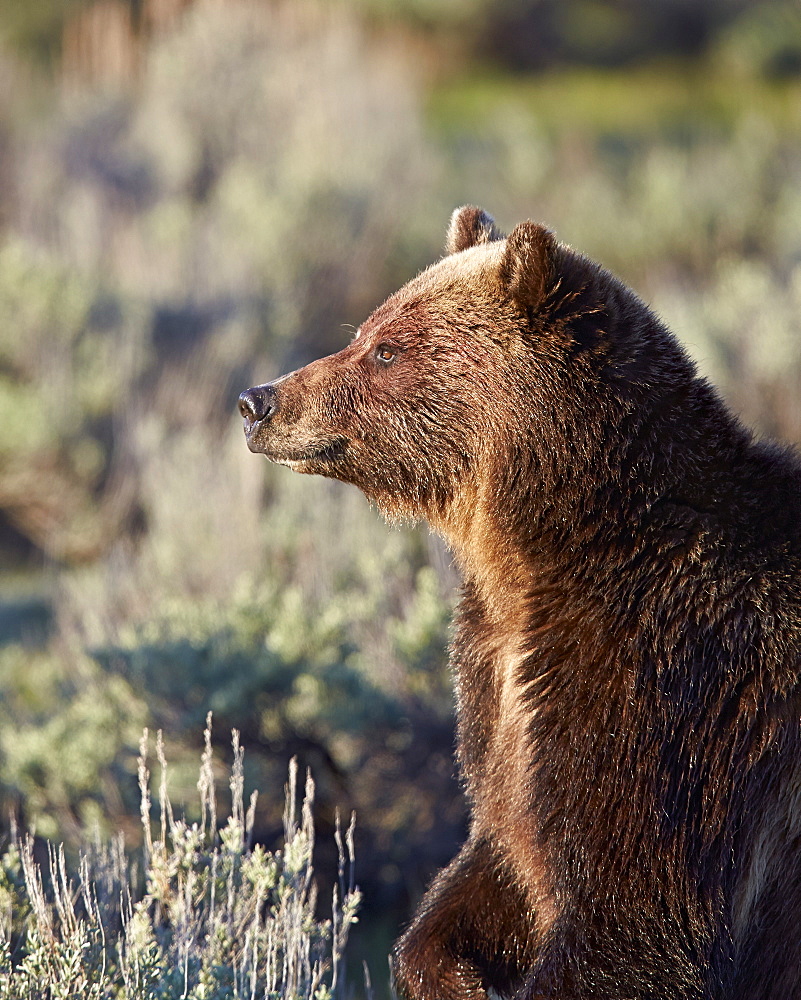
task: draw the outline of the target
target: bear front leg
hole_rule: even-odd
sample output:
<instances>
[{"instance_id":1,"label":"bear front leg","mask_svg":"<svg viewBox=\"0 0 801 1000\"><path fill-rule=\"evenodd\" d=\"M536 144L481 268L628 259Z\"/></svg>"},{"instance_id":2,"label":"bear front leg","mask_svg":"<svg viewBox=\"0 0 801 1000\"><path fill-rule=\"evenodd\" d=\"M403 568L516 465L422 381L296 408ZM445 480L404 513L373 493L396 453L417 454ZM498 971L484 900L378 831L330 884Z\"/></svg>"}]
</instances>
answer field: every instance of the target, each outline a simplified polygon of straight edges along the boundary
<instances>
[{"instance_id":1,"label":"bear front leg","mask_svg":"<svg viewBox=\"0 0 801 1000\"><path fill-rule=\"evenodd\" d=\"M521 985L531 936L531 912L521 891L507 869L484 840L470 840L448 867L439 874L425 896L412 923L394 947L392 961L393 981L396 992L404 1000L487 1000L487 988L508 994Z\"/></svg>"}]
</instances>

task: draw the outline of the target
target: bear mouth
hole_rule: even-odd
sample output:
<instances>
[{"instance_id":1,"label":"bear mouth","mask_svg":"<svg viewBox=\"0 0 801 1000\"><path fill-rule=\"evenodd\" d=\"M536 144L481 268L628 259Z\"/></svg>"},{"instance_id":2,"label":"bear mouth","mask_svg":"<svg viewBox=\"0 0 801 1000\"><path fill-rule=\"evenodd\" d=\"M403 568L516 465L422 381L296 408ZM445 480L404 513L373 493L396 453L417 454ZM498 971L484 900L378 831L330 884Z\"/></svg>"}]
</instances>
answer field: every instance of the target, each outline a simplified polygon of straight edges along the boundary
<instances>
[{"instance_id":1,"label":"bear mouth","mask_svg":"<svg viewBox=\"0 0 801 1000\"><path fill-rule=\"evenodd\" d=\"M300 466L326 464L334 462L343 455L346 445L346 439L338 438L328 441L311 443L305 447L296 449L279 449L255 442L252 436L248 436L248 446L252 452L263 454L271 462L297 470Z\"/></svg>"},{"instance_id":2,"label":"bear mouth","mask_svg":"<svg viewBox=\"0 0 801 1000\"><path fill-rule=\"evenodd\" d=\"M268 456L272 461L298 471L303 467L311 464L316 466L322 463L327 464L335 462L342 455L345 445L344 439L327 443L324 447L304 450L301 454L285 457L274 457Z\"/></svg>"}]
</instances>

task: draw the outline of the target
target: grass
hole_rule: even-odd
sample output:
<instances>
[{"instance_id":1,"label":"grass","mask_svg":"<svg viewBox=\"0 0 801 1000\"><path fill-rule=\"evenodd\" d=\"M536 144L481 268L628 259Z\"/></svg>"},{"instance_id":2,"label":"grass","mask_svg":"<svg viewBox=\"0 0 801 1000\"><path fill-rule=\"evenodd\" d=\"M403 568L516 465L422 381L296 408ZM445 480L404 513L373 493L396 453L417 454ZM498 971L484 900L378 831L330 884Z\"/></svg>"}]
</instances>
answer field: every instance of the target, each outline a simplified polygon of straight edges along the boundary
<instances>
[{"instance_id":1,"label":"grass","mask_svg":"<svg viewBox=\"0 0 801 1000\"><path fill-rule=\"evenodd\" d=\"M148 732L143 734L139 760L143 849L141 873L119 838L109 843L97 842L81 851L77 873L71 875L63 847L37 843L30 835L14 836L0 863L0 999L9 1000L65 998L147 1000L158 998L305 1000L331 1000L345 996L344 955L350 930L356 920L361 896L353 881L354 822L343 833L337 824L339 883L334 889L330 919L319 918L313 866L314 837L314 781L307 773L301 804L297 798L297 764L291 761L285 793L284 848L272 852L251 843L256 791L245 808L243 754L237 731L233 732L233 759L229 779L231 808L226 819L219 819L209 716L198 784L202 819L194 824L177 817L168 794L168 770L161 733L156 737L156 761L159 771L156 811L151 800Z\"/></svg>"},{"instance_id":2,"label":"grass","mask_svg":"<svg viewBox=\"0 0 801 1000\"><path fill-rule=\"evenodd\" d=\"M776 80L709 71L709 65L667 63L600 72L592 69L561 71L523 77L498 72L472 73L468 78L452 78L433 90L428 109L434 126L446 132L458 127L482 128L515 106L521 113L536 113L539 126L548 135L556 136L568 130L592 134L613 133L643 142L704 131L727 135L738 125L746 106L777 130L797 136L801 131L801 83L795 78Z\"/></svg>"}]
</instances>

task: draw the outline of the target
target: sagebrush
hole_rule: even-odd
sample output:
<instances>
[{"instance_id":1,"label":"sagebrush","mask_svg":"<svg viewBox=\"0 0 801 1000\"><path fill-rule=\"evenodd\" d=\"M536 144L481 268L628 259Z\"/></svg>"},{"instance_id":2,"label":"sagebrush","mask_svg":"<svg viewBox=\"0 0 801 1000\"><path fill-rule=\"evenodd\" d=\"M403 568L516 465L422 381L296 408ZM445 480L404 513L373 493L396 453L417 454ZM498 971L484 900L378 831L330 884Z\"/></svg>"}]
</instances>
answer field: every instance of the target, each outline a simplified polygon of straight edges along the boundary
<instances>
[{"instance_id":1,"label":"sagebrush","mask_svg":"<svg viewBox=\"0 0 801 1000\"><path fill-rule=\"evenodd\" d=\"M339 877L328 918L320 918L313 868L314 832L314 781L307 773L300 808L297 801L298 765L291 761L285 793L283 849L273 851L251 843L256 792L245 807L243 749L235 730L229 783L231 804L227 819L219 816L209 720L198 782L201 819L193 823L177 816L168 793L168 771L161 732L156 738L156 761L160 770L157 817L152 816L147 730L142 738L139 768L143 846L141 865L127 854L121 838L84 847L75 873L71 873L64 849L47 842L42 850L30 835L14 838L0 861L0 999L11 1000L61 998L147 1000L157 998L323 1000L344 996L344 954L350 930L356 920L361 896L354 883L354 820L343 833L337 823Z\"/></svg>"}]
</instances>

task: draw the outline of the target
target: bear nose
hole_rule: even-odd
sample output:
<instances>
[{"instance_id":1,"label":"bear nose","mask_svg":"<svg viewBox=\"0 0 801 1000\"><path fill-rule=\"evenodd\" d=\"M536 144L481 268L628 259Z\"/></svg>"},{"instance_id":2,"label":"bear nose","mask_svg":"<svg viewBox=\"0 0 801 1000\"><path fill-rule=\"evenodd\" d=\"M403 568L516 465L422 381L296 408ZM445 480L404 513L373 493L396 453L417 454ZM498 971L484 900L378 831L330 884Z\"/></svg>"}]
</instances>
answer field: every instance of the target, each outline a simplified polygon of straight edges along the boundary
<instances>
[{"instance_id":1,"label":"bear nose","mask_svg":"<svg viewBox=\"0 0 801 1000\"><path fill-rule=\"evenodd\" d=\"M277 411L276 390L271 383L249 389L241 394L238 401L239 411L250 426L255 422L269 419Z\"/></svg>"}]
</instances>

